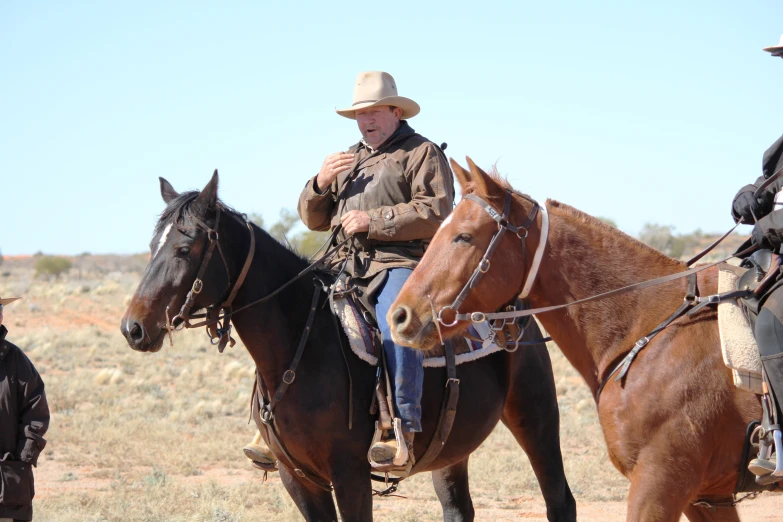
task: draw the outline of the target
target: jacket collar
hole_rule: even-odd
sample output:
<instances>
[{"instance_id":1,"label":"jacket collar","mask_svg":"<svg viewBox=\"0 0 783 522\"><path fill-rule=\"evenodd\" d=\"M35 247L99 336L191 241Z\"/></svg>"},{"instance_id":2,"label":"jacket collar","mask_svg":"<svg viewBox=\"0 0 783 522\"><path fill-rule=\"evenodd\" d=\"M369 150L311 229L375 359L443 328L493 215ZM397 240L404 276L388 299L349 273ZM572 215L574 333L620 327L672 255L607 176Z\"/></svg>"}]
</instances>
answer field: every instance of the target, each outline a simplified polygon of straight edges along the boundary
<instances>
[{"instance_id":1,"label":"jacket collar","mask_svg":"<svg viewBox=\"0 0 783 522\"><path fill-rule=\"evenodd\" d=\"M10 349L9 344L5 342L5 338L8 332L7 328L3 325L0 325L0 362L4 359Z\"/></svg>"},{"instance_id":2,"label":"jacket collar","mask_svg":"<svg viewBox=\"0 0 783 522\"><path fill-rule=\"evenodd\" d=\"M395 144L407 138L415 133L414 129L410 126L406 120L401 120L398 128L387 140L382 143L378 149L373 149L362 139L360 142L361 146L365 148L370 154L386 152Z\"/></svg>"}]
</instances>

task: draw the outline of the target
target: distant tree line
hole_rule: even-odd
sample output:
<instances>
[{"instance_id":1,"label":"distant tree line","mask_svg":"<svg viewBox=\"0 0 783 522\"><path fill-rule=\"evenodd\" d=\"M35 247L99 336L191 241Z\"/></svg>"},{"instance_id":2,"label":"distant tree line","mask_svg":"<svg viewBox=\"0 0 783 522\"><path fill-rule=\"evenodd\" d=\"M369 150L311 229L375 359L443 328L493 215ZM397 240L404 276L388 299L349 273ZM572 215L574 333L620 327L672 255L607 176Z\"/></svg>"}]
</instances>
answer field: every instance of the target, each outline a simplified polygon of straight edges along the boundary
<instances>
[{"instance_id":1,"label":"distant tree line","mask_svg":"<svg viewBox=\"0 0 783 522\"><path fill-rule=\"evenodd\" d=\"M313 256L328 238L330 234L329 232L318 232L305 229L297 232L293 232L296 226L300 223L300 219L298 215L295 211L283 208L281 209L278 221L266 228L263 217L256 213L252 213L248 217L249 220L265 230L276 239L283 244L300 254L308 258Z\"/></svg>"}]
</instances>

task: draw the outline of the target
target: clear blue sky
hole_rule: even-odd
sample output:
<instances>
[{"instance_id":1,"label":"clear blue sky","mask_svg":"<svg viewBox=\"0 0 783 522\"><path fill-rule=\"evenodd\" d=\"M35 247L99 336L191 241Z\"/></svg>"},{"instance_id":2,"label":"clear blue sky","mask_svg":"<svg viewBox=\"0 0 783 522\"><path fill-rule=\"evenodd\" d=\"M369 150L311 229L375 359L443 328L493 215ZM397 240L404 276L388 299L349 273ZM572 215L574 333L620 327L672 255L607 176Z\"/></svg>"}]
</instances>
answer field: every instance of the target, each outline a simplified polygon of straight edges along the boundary
<instances>
[{"instance_id":1,"label":"clear blue sky","mask_svg":"<svg viewBox=\"0 0 783 522\"><path fill-rule=\"evenodd\" d=\"M783 133L783 60L770 58L761 48L776 43L783 32L783 1L738 2L734 0L634 2L617 1L405 2L1 2L0 7L0 185L3 221L0 227L0 249L4 254L57 253L133 253L147 250L156 216L162 209L157 177L164 176L179 190L203 187L214 168L220 169L220 197L240 211L260 213L270 224L283 208L294 208L304 182L318 171L324 156L358 140L355 122L337 116L332 109L350 105L354 79L361 70L387 70L396 78L401 95L415 99L423 109L410 125L433 141L449 143L447 154L462 161L467 154L484 167L496 162L515 187L538 198L554 198L593 214L614 219L622 230L636 235L646 222L674 225L677 232L722 231L730 227L729 207L736 189L759 176L762 152Z\"/></svg>"}]
</instances>

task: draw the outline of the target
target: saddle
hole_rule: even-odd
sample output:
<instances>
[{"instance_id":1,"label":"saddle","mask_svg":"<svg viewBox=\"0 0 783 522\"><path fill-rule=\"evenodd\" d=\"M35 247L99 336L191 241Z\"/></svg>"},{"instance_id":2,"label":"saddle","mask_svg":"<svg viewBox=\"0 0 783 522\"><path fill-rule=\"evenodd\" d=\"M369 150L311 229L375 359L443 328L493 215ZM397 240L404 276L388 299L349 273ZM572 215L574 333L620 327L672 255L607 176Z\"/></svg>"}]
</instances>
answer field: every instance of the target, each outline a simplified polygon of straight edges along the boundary
<instances>
[{"instance_id":1,"label":"saddle","mask_svg":"<svg viewBox=\"0 0 783 522\"><path fill-rule=\"evenodd\" d=\"M448 438L456 412L459 390L459 381L456 377L456 366L505 349L511 351L515 350L524 332L524 327L514 321L506 322L498 327L483 323L473 326L466 337L444 342L440 347L425 352L424 367L447 367L446 394L445 394L435 434L426 451L413 467L408 457L406 444L403 438L401 419L395 417L390 382L375 314L374 297L386 277L384 272L370 280L353 279L342 273L334 283L331 302L335 314L339 319L353 352L365 362L378 367L370 414L378 416L371 445L382 440L396 439L398 451L391 465L382 465L373 461L369 451L368 459L375 470L403 478L424 468L436 458Z\"/></svg>"},{"instance_id":2,"label":"saddle","mask_svg":"<svg viewBox=\"0 0 783 522\"><path fill-rule=\"evenodd\" d=\"M723 264L719 268L719 294L728 291L751 291L748 295L733 301L721 302L718 306L718 317L722 351L725 363L732 371L735 385L761 395L762 419L751 423L748 427L742 462L748 462L751 457L751 447L761 458L768 458L777 445L777 455L782 455L783 442L779 428L778 408L773 395L767 392L767 387L754 333L757 317L768 296L783 284L780 270L782 258L768 250L760 250L743 260L739 267ZM772 475L756 477L742 466L736 492L748 492L774 489L781 479Z\"/></svg>"},{"instance_id":3,"label":"saddle","mask_svg":"<svg viewBox=\"0 0 783 522\"><path fill-rule=\"evenodd\" d=\"M378 366L381 360L382 346L375 316L375 310L373 297L383 280L384 275L381 274L371 281L359 280L341 276L336 280L333 302L333 311L338 318L348 339L352 351L362 360L373 366ZM490 324L489 322L477 323L471 326L463 338L454 339L455 364L458 365L484 357L502 350L515 351L530 320L529 316L522 322L506 321L499 325ZM445 347L441 345L424 352L424 367L446 367Z\"/></svg>"}]
</instances>

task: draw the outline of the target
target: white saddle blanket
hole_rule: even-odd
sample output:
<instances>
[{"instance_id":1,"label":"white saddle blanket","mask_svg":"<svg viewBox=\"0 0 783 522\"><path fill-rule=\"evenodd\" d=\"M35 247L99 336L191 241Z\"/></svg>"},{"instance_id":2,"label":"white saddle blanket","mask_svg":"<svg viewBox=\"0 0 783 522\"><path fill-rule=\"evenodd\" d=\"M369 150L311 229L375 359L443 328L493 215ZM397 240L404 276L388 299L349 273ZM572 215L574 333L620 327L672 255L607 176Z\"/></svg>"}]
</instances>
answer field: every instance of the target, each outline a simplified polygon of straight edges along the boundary
<instances>
[{"instance_id":1,"label":"white saddle blanket","mask_svg":"<svg viewBox=\"0 0 783 522\"><path fill-rule=\"evenodd\" d=\"M348 298L334 300L334 311L337 315L349 340L352 351L362 360L374 366L378 365L378 356L380 348L374 333L370 328L352 299ZM492 333L485 323L476 324L472 333L485 341L481 342L465 338L466 348L457 347L456 365L483 357L504 349L492 342ZM430 352L425 352L424 367L445 367L446 361L442 353Z\"/></svg>"},{"instance_id":2,"label":"white saddle blanket","mask_svg":"<svg viewBox=\"0 0 783 522\"><path fill-rule=\"evenodd\" d=\"M723 359L727 367L732 370L735 385L740 388L749 390L758 394L762 394L762 367L758 349L752 328L736 299L718 304L718 319ZM728 265L719 265L719 278L718 293L734 291L737 279L742 275L742 269Z\"/></svg>"}]
</instances>

